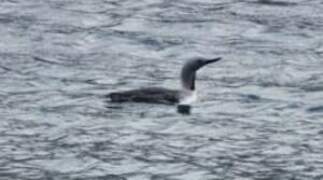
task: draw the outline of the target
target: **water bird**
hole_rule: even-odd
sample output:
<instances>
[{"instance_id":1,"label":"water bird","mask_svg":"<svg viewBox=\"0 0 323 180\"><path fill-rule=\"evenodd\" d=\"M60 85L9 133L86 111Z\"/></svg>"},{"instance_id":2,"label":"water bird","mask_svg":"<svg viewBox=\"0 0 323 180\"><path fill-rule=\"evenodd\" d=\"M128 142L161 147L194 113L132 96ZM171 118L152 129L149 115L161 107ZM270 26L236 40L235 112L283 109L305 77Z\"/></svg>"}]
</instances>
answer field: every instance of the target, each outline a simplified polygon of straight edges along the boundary
<instances>
[{"instance_id":1,"label":"water bird","mask_svg":"<svg viewBox=\"0 0 323 180\"><path fill-rule=\"evenodd\" d=\"M178 107L184 107L185 110L190 103L194 102L196 98L195 84L196 76L196 72L201 68L208 64L216 62L222 59L221 57L213 58L212 59L202 58L194 58L187 61L184 65L181 70L180 77L182 87L178 90L173 89L169 89L161 87L153 87L143 88L131 90L116 92L109 93L107 96L111 102L137 102L148 103L167 104L171 105L175 104L184 105Z\"/></svg>"}]
</instances>

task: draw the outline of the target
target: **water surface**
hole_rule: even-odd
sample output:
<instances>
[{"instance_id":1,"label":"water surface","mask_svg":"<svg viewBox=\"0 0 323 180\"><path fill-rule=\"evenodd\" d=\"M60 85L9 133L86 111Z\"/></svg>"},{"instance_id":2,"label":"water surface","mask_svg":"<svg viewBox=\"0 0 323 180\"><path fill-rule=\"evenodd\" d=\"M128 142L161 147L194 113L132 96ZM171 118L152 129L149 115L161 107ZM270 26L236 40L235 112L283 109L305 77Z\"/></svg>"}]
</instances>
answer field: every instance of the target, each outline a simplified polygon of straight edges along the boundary
<instances>
[{"instance_id":1,"label":"water surface","mask_svg":"<svg viewBox=\"0 0 323 180\"><path fill-rule=\"evenodd\" d=\"M141 1L119 0L76 0L28 0L1 0L0 5L0 118L0 177L7 180L28 179L66 179L157 180L274 179L323 179L323 173L323 38L323 3L318 0L298 0L290 1L256 0L242 1L180 0L176 1L162 0ZM224 60L199 71L197 85L200 99L194 104L191 116L184 116L176 113L176 108L171 106L144 104L111 104L102 97L109 92L147 86L178 87L179 70L186 59L197 55L208 57L222 56Z\"/></svg>"}]
</instances>

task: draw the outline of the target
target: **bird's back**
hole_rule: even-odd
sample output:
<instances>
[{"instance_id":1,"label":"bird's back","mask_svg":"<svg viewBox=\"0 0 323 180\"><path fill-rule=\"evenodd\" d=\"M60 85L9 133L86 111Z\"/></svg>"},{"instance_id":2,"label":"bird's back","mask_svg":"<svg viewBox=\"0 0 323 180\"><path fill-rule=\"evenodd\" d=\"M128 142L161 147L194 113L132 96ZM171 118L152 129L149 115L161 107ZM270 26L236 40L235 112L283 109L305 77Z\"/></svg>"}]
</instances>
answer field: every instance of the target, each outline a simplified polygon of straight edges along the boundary
<instances>
[{"instance_id":1,"label":"bird's back","mask_svg":"<svg viewBox=\"0 0 323 180\"><path fill-rule=\"evenodd\" d=\"M111 102L138 102L149 103L168 104L175 104L179 102L180 92L177 90L166 89L166 88L153 87L151 88L144 88L119 92L114 92L107 95Z\"/></svg>"}]
</instances>

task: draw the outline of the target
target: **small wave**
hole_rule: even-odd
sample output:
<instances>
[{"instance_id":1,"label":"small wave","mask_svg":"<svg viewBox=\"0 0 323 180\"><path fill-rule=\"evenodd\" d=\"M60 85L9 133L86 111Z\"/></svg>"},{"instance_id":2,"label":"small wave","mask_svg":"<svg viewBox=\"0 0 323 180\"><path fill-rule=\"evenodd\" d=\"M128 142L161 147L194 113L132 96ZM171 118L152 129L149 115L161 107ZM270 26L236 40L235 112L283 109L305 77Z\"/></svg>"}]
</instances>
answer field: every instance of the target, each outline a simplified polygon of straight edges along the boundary
<instances>
[{"instance_id":1,"label":"small wave","mask_svg":"<svg viewBox=\"0 0 323 180\"><path fill-rule=\"evenodd\" d=\"M257 3L266 5L275 6L294 6L298 4L293 2L280 1L264 0L258 0Z\"/></svg>"},{"instance_id":2,"label":"small wave","mask_svg":"<svg viewBox=\"0 0 323 180\"><path fill-rule=\"evenodd\" d=\"M307 109L307 112L314 113L318 113L323 112L323 105L319 106L314 106Z\"/></svg>"}]
</instances>

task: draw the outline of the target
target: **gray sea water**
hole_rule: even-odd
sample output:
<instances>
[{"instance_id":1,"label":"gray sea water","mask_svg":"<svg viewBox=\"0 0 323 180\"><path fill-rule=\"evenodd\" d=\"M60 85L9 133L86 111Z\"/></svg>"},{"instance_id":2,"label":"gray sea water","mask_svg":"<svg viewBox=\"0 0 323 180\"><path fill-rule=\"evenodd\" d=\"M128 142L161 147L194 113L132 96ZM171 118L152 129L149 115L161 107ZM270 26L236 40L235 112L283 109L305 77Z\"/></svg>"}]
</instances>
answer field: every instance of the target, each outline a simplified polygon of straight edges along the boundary
<instances>
[{"instance_id":1,"label":"gray sea water","mask_svg":"<svg viewBox=\"0 0 323 180\"><path fill-rule=\"evenodd\" d=\"M143 0L0 0L0 180L218 180L228 179L247 180L284 180L323 179L323 2L318 0ZM186 59L198 55L208 57L223 57L222 61L204 68L198 74L197 86L199 101L193 104L191 116L178 114L174 106L128 103L122 104L108 103L104 97L109 92L148 86L178 87L179 71Z\"/></svg>"}]
</instances>

